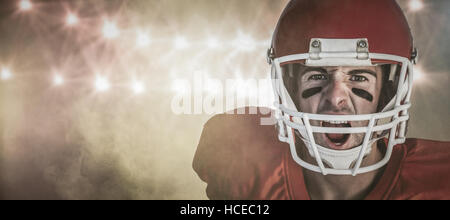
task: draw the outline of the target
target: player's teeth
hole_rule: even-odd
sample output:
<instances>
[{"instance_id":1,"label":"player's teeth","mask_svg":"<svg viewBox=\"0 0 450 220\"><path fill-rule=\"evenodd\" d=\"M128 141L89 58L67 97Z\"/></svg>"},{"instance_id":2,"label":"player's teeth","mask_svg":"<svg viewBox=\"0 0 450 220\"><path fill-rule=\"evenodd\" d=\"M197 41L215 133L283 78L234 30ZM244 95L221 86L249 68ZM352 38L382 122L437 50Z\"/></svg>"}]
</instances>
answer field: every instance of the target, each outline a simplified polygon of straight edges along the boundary
<instances>
[{"instance_id":1,"label":"player's teeth","mask_svg":"<svg viewBox=\"0 0 450 220\"><path fill-rule=\"evenodd\" d=\"M337 121L332 120L328 121L325 121L332 124L345 124L349 122L347 121Z\"/></svg>"}]
</instances>

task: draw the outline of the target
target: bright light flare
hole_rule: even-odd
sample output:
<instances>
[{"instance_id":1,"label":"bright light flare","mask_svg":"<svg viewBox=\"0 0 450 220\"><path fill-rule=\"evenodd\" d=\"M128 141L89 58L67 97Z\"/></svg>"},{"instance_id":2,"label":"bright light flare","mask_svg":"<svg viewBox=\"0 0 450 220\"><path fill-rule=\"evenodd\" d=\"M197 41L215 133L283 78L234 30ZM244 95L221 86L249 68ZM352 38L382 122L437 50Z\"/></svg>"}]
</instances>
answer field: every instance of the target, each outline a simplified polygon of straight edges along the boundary
<instances>
[{"instance_id":1,"label":"bright light flare","mask_svg":"<svg viewBox=\"0 0 450 220\"><path fill-rule=\"evenodd\" d=\"M421 67L416 66L415 68L414 66L414 70L413 81L416 83L422 81L423 81L424 77L424 72Z\"/></svg>"},{"instance_id":2,"label":"bright light flare","mask_svg":"<svg viewBox=\"0 0 450 220\"><path fill-rule=\"evenodd\" d=\"M210 79L206 79L204 87L204 91L208 93L209 94L215 95L220 94L220 93L222 89L222 85L221 87L220 82L218 82L215 80Z\"/></svg>"},{"instance_id":3,"label":"bright light flare","mask_svg":"<svg viewBox=\"0 0 450 220\"><path fill-rule=\"evenodd\" d=\"M120 35L120 31L117 26L114 22L106 21L105 20L102 30L103 36L108 39L112 39L118 37Z\"/></svg>"},{"instance_id":4,"label":"bright light flare","mask_svg":"<svg viewBox=\"0 0 450 220\"><path fill-rule=\"evenodd\" d=\"M110 84L107 78L101 76L97 76L95 83L95 87L97 91L102 92L106 91L110 89Z\"/></svg>"},{"instance_id":5,"label":"bright light flare","mask_svg":"<svg viewBox=\"0 0 450 220\"><path fill-rule=\"evenodd\" d=\"M69 26L73 26L77 24L78 24L79 20L77 16L75 14L71 13L69 13L66 17L66 24Z\"/></svg>"},{"instance_id":6,"label":"bright light flare","mask_svg":"<svg viewBox=\"0 0 450 220\"><path fill-rule=\"evenodd\" d=\"M244 80L240 78L236 79L235 89L236 91L237 92L242 95L246 96L248 95L247 90L248 85L247 84L246 80Z\"/></svg>"},{"instance_id":7,"label":"bright light flare","mask_svg":"<svg viewBox=\"0 0 450 220\"><path fill-rule=\"evenodd\" d=\"M219 47L219 42L216 38L212 38L212 37L208 39L207 42L207 46L211 49L215 49Z\"/></svg>"},{"instance_id":8,"label":"bright light flare","mask_svg":"<svg viewBox=\"0 0 450 220\"><path fill-rule=\"evenodd\" d=\"M175 38L174 42L174 46L175 48L180 50L189 47L189 43L188 42L184 37L179 36Z\"/></svg>"},{"instance_id":9,"label":"bright light flare","mask_svg":"<svg viewBox=\"0 0 450 220\"><path fill-rule=\"evenodd\" d=\"M410 0L409 5L410 10L413 11L418 11L422 9L423 9L424 6L422 0Z\"/></svg>"},{"instance_id":10,"label":"bright light flare","mask_svg":"<svg viewBox=\"0 0 450 220\"><path fill-rule=\"evenodd\" d=\"M131 87L134 93L135 94L137 95L143 93L145 91L145 87L143 82L137 81L133 81L131 85Z\"/></svg>"},{"instance_id":11,"label":"bright light flare","mask_svg":"<svg viewBox=\"0 0 450 220\"><path fill-rule=\"evenodd\" d=\"M140 32L139 31L136 39L136 45L139 47L145 47L149 45L150 45L151 41L149 36L148 33Z\"/></svg>"},{"instance_id":12,"label":"bright light flare","mask_svg":"<svg viewBox=\"0 0 450 220\"><path fill-rule=\"evenodd\" d=\"M1 77L1 80L5 81L11 78L12 78L12 74L10 70L9 69L3 68L1 72L0 79Z\"/></svg>"},{"instance_id":13,"label":"bright light flare","mask_svg":"<svg viewBox=\"0 0 450 220\"><path fill-rule=\"evenodd\" d=\"M10 70L9 69L3 68L1 72L0 79L1 77L1 80L5 81L11 78L12 78L12 74Z\"/></svg>"},{"instance_id":14,"label":"bright light flare","mask_svg":"<svg viewBox=\"0 0 450 220\"><path fill-rule=\"evenodd\" d=\"M19 2L19 6L20 10L24 11L28 11L32 9L33 6L30 0L22 0Z\"/></svg>"},{"instance_id":15,"label":"bright light flare","mask_svg":"<svg viewBox=\"0 0 450 220\"><path fill-rule=\"evenodd\" d=\"M238 50L243 51L251 51L255 49L257 45L256 44L256 40L254 39L249 35L243 34L244 33L239 33L237 37L233 42L233 46Z\"/></svg>"},{"instance_id":16,"label":"bright light flare","mask_svg":"<svg viewBox=\"0 0 450 220\"><path fill-rule=\"evenodd\" d=\"M55 74L53 77L53 85L58 86L62 85L64 82L64 80L62 76L58 74Z\"/></svg>"},{"instance_id":17,"label":"bright light flare","mask_svg":"<svg viewBox=\"0 0 450 220\"><path fill-rule=\"evenodd\" d=\"M186 94L188 93L190 89L190 85L188 81L184 80L175 80L172 85L172 89L175 93L180 94Z\"/></svg>"}]
</instances>

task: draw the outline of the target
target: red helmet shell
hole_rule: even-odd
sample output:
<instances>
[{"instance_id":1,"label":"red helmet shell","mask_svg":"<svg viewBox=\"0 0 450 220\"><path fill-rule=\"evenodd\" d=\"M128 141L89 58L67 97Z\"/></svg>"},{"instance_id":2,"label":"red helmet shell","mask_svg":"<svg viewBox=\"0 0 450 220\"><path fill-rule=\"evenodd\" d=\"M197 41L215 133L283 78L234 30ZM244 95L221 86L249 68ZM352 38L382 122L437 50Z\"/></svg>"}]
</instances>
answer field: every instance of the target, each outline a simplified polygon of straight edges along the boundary
<instances>
[{"instance_id":1,"label":"red helmet shell","mask_svg":"<svg viewBox=\"0 0 450 220\"><path fill-rule=\"evenodd\" d=\"M275 58L296 54L308 53L310 41L313 38L348 39L363 38L367 38L369 43L369 49L371 53L379 53L395 55L411 59L413 48L412 35L406 19L401 9L395 0L292 0L286 7L281 16L274 34L273 45Z\"/></svg>"}]
</instances>

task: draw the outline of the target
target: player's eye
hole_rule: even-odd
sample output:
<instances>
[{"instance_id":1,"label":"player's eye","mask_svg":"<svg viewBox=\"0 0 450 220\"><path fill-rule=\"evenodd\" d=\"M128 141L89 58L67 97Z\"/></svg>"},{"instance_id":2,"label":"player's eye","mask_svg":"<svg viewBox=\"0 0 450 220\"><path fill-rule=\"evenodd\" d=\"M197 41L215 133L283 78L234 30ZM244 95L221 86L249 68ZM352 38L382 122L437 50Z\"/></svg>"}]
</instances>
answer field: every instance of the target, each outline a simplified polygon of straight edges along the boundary
<instances>
[{"instance_id":1,"label":"player's eye","mask_svg":"<svg viewBox=\"0 0 450 220\"><path fill-rule=\"evenodd\" d=\"M358 75L352 75L350 79L352 81L361 82L368 81L368 79L366 77Z\"/></svg>"},{"instance_id":2,"label":"player's eye","mask_svg":"<svg viewBox=\"0 0 450 220\"><path fill-rule=\"evenodd\" d=\"M313 74L315 75L311 75L308 79L309 80L328 80L328 76L324 74Z\"/></svg>"}]
</instances>

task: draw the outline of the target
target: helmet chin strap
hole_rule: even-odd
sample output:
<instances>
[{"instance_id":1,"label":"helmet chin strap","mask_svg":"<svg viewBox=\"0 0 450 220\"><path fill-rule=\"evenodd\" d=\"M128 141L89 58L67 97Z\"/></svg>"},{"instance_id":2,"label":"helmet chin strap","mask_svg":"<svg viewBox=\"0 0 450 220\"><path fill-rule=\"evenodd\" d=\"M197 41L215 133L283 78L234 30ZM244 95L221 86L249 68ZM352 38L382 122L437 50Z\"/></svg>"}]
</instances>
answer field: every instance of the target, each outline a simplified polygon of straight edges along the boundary
<instances>
[{"instance_id":1,"label":"helmet chin strap","mask_svg":"<svg viewBox=\"0 0 450 220\"><path fill-rule=\"evenodd\" d=\"M321 160L332 168L337 169L350 169L352 165L359 157L360 152L363 146L361 145L348 150L335 150L324 147L317 144L316 145ZM380 137L373 139L369 141L365 152L364 153L364 157L370 154L373 144L378 140L382 138ZM313 148L308 140L301 138L305 144L307 148L310 155L315 159Z\"/></svg>"}]
</instances>

